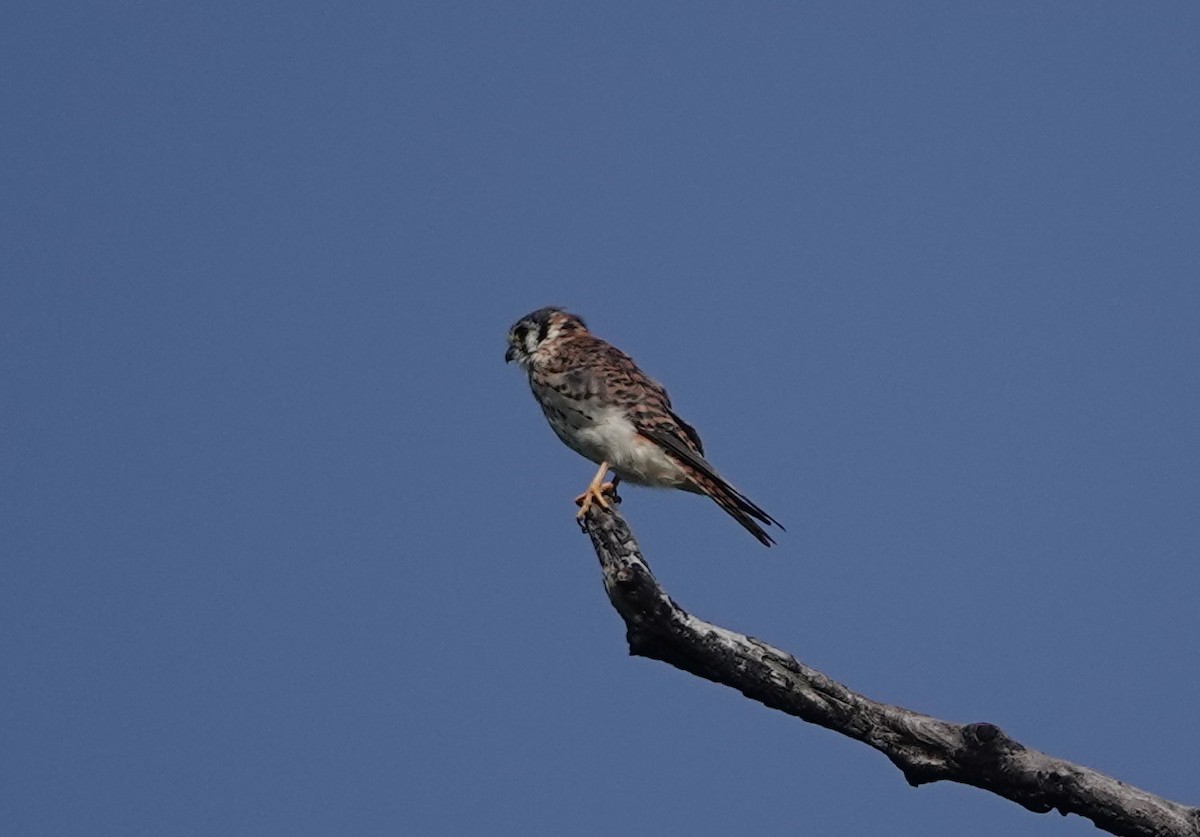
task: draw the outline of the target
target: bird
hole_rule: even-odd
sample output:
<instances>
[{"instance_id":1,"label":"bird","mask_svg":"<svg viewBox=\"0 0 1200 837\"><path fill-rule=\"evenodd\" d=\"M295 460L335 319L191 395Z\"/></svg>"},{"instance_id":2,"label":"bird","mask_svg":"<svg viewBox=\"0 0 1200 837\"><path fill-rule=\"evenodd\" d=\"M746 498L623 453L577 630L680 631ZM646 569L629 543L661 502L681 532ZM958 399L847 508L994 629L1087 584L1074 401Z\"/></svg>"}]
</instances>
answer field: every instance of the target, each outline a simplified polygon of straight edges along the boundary
<instances>
[{"instance_id":1,"label":"bird","mask_svg":"<svg viewBox=\"0 0 1200 837\"><path fill-rule=\"evenodd\" d=\"M703 444L695 429L675 412L665 388L641 370L626 353L591 333L581 317L559 307L542 307L517 320L508 331L505 363L514 361L527 372L532 393L557 437L573 450L599 465L599 469L577 501L581 521L593 504L609 508L607 497L621 480L637 485L677 489L708 496L766 547L776 543L762 526L784 526L726 481L704 457ZM610 469L616 477L610 484L603 481Z\"/></svg>"}]
</instances>

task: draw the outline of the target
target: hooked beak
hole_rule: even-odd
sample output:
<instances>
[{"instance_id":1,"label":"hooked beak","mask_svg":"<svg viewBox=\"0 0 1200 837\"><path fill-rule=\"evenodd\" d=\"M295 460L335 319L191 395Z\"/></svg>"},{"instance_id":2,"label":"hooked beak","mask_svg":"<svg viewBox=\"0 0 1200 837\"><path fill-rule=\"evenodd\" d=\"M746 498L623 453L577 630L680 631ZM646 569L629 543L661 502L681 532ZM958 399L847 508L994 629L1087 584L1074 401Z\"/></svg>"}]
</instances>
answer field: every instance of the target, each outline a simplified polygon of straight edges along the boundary
<instances>
[{"instance_id":1,"label":"hooked beak","mask_svg":"<svg viewBox=\"0 0 1200 837\"><path fill-rule=\"evenodd\" d=\"M505 362L508 363L514 359L515 355L515 347L511 346L506 350L505 357Z\"/></svg>"}]
</instances>

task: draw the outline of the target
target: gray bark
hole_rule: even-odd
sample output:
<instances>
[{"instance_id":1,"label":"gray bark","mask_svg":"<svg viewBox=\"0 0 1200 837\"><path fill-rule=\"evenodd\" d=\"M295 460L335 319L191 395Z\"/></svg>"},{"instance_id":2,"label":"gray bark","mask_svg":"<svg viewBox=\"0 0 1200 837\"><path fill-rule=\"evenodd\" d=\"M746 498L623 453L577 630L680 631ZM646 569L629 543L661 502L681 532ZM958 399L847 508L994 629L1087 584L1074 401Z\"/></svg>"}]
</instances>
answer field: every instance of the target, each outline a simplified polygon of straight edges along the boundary
<instances>
[{"instance_id":1,"label":"gray bark","mask_svg":"<svg viewBox=\"0 0 1200 837\"><path fill-rule=\"evenodd\" d=\"M951 781L982 788L1039 813L1054 811L1086 817L1102 830L1132 837L1200 836L1200 809L1169 801L1088 768L1029 749L990 723L957 724L869 699L796 660L792 655L758 640L708 623L689 614L672 601L651 573L628 526L614 502L609 510L594 504L580 524L592 542L601 565L607 596L626 624L630 654L659 660L705 679L737 689L752 700L868 744L885 755L913 786L938 781Z\"/></svg>"}]
</instances>

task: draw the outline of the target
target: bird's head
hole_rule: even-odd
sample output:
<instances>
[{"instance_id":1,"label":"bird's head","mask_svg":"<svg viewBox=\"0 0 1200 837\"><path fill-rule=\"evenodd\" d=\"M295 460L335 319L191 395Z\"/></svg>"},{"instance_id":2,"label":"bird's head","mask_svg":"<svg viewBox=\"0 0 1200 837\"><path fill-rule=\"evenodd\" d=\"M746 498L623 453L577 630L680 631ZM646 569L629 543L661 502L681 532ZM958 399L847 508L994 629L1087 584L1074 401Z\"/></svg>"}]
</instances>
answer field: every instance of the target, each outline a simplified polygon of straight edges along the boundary
<instances>
[{"instance_id":1,"label":"bird's head","mask_svg":"<svg viewBox=\"0 0 1200 837\"><path fill-rule=\"evenodd\" d=\"M515 361L526 370L533 362L533 357L540 347L564 334L586 331L586 326L581 318L561 308L555 307L543 307L521 318L509 330L507 339L508 347L505 356L506 362Z\"/></svg>"}]
</instances>

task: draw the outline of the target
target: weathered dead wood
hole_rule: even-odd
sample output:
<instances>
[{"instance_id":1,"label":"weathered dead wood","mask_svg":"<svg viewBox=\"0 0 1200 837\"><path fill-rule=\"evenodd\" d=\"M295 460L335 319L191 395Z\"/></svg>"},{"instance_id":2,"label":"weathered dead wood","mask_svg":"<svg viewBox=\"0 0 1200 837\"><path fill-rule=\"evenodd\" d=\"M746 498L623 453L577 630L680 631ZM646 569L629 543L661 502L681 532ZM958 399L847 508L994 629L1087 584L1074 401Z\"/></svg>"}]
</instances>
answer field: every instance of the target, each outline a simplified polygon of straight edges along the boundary
<instances>
[{"instance_id":1,"label":"weathered dead wood","mask_svg":"<svg viewBox=\"0 0 1200 837\"><path fill-rule=\"evenodd\" d=\"M870 745L892 760L912 786L938 781L953 781L990 791L1040 814L1055 810L1087 817L1102 831L1134 837L1200 836L1200 809L1169 801L1082 766L1026 748L991 723L957 724L868 699L766 643L700 620L676 605L653 577L625 520L614 504L610 511L594 504L582 522L599 558L608 596L628 627L626 636L631 654L659 660L706 679L735 688L749 698Z\"/></svg>"}]
</instances>

